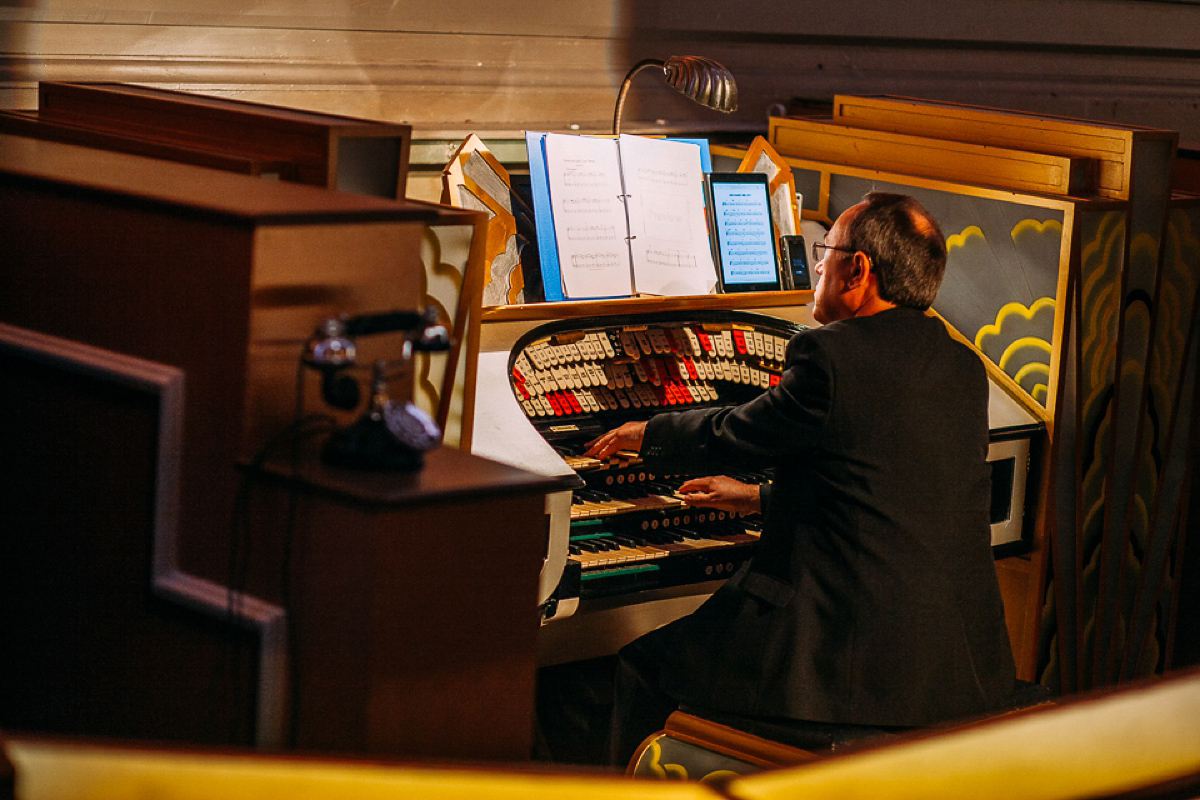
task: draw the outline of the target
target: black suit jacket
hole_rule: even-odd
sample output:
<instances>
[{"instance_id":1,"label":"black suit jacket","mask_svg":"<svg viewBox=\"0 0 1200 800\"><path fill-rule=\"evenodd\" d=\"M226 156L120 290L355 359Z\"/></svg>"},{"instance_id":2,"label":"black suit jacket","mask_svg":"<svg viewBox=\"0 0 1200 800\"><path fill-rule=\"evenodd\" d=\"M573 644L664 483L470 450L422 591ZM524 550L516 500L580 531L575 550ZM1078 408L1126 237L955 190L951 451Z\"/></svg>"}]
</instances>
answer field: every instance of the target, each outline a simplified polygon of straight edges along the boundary
<instances>
[{"instance_id":1,"label":"black suit jacket","mask_svg":"<svg viewBox=\"0 0 1200 800\"><path fill-rule=\"evenodd\" d=\"M773 466L774 475L760 544L752 561L694 613L642 638L660 660L663 688L685 703L737 713L884 726L924 725L985 712L999 706L1013 689L1014 667L990 545L990 471L986 462L988 381L979 357L949 336L943 323L914 309L894 309L872 316L841 321L795 335L789 344L782 382L741 407L658 415L648 423L642 453L648 467L661 473L718 474L722 471Z\"/></svg>"}]
</instances>

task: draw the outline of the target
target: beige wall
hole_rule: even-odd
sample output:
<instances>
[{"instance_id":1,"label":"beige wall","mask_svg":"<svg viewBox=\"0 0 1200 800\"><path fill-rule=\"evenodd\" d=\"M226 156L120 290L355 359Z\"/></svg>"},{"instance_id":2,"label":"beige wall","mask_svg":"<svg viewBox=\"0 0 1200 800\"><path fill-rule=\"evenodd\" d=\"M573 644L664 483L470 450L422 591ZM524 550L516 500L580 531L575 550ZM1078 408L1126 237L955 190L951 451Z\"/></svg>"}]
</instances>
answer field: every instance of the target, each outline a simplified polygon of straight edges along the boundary
<instances>
[{"instance_id":1,"label":"beige wall","mask_svg":"<svg viewBox=\"0 0 1200 800\"><path fill-rule=\"evenodd\" d=\"M790 105L797 98L823 101L838 93L894 93L1178 129L1184 143L1200 144L1200 4L1149 0L843 0L839 2L695 0L258 0L0 0L0 108L33 108L37 80L107 80L128 81L413 124L421 144L414 152L414 163L444 163L449 146L470 132L514 146L523 129L607 130L617 88L627 69L640 58L703 54L725 63L738 79L742 107L732 118L692 105L649 74L639 75L626 112L626 129L661 118L666 128L757 130L774 104Z\"/></svg>"}]
</instances>

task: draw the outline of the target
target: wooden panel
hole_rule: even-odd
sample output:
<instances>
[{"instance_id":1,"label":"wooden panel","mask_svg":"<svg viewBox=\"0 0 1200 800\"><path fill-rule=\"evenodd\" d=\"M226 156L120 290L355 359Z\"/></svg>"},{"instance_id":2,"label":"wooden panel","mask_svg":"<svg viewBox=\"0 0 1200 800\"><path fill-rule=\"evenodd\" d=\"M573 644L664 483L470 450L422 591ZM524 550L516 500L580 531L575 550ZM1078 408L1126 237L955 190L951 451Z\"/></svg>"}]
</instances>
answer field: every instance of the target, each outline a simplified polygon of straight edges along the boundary
<instances>
[{"instance_id":1,"label":"wooden panel","mask_svg":"<svg viewBox=\"0 0 1200 800\"><path fill-rule=\"evenodd\" d=\"M1106 124L1046 115L1029 114L954 103L941 103L911 98L876 96L863 97L835 96L833 119L842 124L877 130L895 131L1001 147L1037 147L1048 152L1096 159L1099 163L1096 188L1100 195L1123 199L1130 199L1133 164L1139 140L1175 140L1175 132L1126 125Z\"/></svg>"},{"instance_id":2,"label":"wooden panel","mask_svg":"<svg viewBox=\"0 0 1200 800\"><path fill-rule=\"evenodd\" d=\"M422 268L413 259L420 249L421 226L380 222L353 224L343 223L263 226L255 234L243 436L243 452L251 452L290 423L296 412L294 392L280 390L295 382L298 362L307 340L323 320L343 314L355 315L421 307ZM399 359L406 333L396 332L361 338L356 344L358 366L346 372L365 387L374 361ZM320 398L320 382L311 371L303 384L306 409L330 411ZM396 369L388 390L395 398L411 398L412 371Z\"/></svg>"},{"instance_id":3,"label":"wooden panel","mask_svg":"<svg viewBox=\"0 0 1200 800\"><path fill-rule=\"evenodd\" d=\"M1089 159L1068 157L1011 148L860 128L815 119L770 117L769 139L781 154L812 160L939 178L958 179L968 174L979 184L1025 191L1081 195L1090 193L1094 184L1093 165Z\"/></svg>"},{"instance_id":4,"label":"wooden panel","mask_svg":"<svg viewBox=\"0 0 1200 800\"><path fill-rule=\"evenodd\" d=\"M512 321L536 321L609 315L616 313L649 313L695 309L767 309L792 306L795 314L778 314L788 319L797 314L805 314L806 323L813 324L803 308L812 298L813 290L797 290L783 292L763 292L736 294L717 294L669 298L644 297L609 300L578 301L491 307L483 311L482 318L485 323L496 323Z\"/></svg>"},{"instance_id":5,"label":"wooden panel","mask_svg":"<svg viewBox=\"0 0 1200 800\"><path fill-rule=\"evenodd\" d=\"M1046 800L1077 800L1090 797L1163 798L1194 796L1200 787L1200 674L1194 672L1117 692L1051 704L957 728L906 739L838 757L805 768L767 772L732 779L725 786L730 795L747 800L789 800L793 798L877 797L898 796L938 800L968 796L982 800L1024 797Z\"/></svg>"},{"instance_id":6,"label":"wooden panel","mask_svg":"<svg viewBox=\"0 0 1200 800\"><path fill-rule=\"evenodd\" d=\"M5 525L0 540L0 636L5 652L0 661L0 727L70 734L252 744L255 729L256 637L252 633L162 602L151 594L152 560L175 524L173 463L181 455L169 432L176 423L167 397L182 386L182 371L42 337L15 334L15 329L0 325L0 410L12 423L0 430L0 478L5 486Z\"/></svg>"},{"instance_id":7,"label":"wooden panel","mask_svg":"<svg viewBox=\"0 0 1200 800\"><path fill-rule=\"evenodd\" d=\"M60 186L77 186L108 195L119 194L148 207L185 209L190 216L215 219L227 224L311 224L338 220L414 222L419 223L462 217L462 212L416 201L396 201L276 181L255 179L176 163L22 137L0 134L0 164L5 172L26 183Z\"/></svg>"},{"instance_id":8,"label":"wooden panel","mask_svg":"<svg viewBox=\"0 0 1200 800\"><path fill-rule=\"evenodd\" d=\"M390 798L394 800L462 800L469 798L516 800L544 800L567 797L577 800L718 800L720 795L708 785L682 782L660 783L653 788L611 773L560 770L556 773L478 765L399 764L313 756L214 751L192 748L57 740L24 734L5 736L4 750L20 778L21 800L95 800L98 795L179 800L198 797L259 798L293 797L308 800L344 800L348 798ZM0 797L4 797L3 762L0 758Z\"/></svg>"},{"instance_id":9,"label":"wooden panel","mask_svg":"<svg viewBox=\"0 0 1200 800\"><path fill-rule=\"evenodd\" d=\"M279 177L301 183L393 198L403 198L412 128L408 126L289 109L201 95L128 85L43 82L39 86L39 116L45 119L184 146L189 146L290 165Z\"/></svg>"},{"instance_id":10,"label":"wooden panel","mask_svg":"<svg viewBox=\"0 0 1200 800\"><path fill-rule=\"evenodd\" d=\"M1014 557L997 561L996 565L1005 611L1005 618L1019 679L1036 682L1037 612L1040 608L1040 576L1035 573L1036 566L1029 558Z\"/></svg>"},{"instance_id":11,"label":"wooden panel","mask_svg":"<svg viewBox=\"0 0 1200 800\"><path fill-rule=\"evenodd\" d=\"M761 0L733 8L717 0L687 3L531 0L520 5L459 1L431 4L399 4L383 0L271 0L248 9L230 0L199 4L191 0L45 0L4 6L1 36L10 55L0 89L0 106L33 108L36 80L120 80L411 124L426 136L459 141L470 132L538 130L609 130L617 87L626 71L641 58L691 53L716 59L730 68L739 82L740 110L729 117L702 108L646 75L637 81L626 116L628 130L656 128L660 118L676 129L763 130L766 108L795 99L826 103L836 92L912 94L1081 116L1122 118L1195 131L1196 73L1187 54L1194 49L1190 4L1115 0L1100 13L1090 0L1069 0L1050 8L1024 0L970 0L949 13L940 7L914 7L897 16L881 0L822 8L820 14L803 13Z\"/></svg>"},{"instance_id":12,"label":"wooden panel","mask_svg":"<svg viewBox=\"0 0 1200 800\"><path fill-rule=\"evenodd\" d=\"M40 118L36 111L0 111L0 133L11 134L105 149L186 163L250 175L280 177L289 166L285 163L169 143L93 129L83 126Z\"/></svg>"},{"instance_id":13,"label":"wooden panel","mask_svg":"<svg viewBox=\"0 0 1200 800\"><path fill-rule=\"evenodd\" d=\"M182 622L205 602L223 612L246 576L234 542L239 456L259 443L242 441L243 431L269 432L246 412L248 382L279 405L291 406L301 342L327 310L415 302L419 294L419 234L424 223L465 216L436 206L349 194L55 142L0 135L0 203L6 223L0 321L164 365L183 373L184 410L179 459L178 539L168 590L150 605L151 533L147 528L155 477L140 445L155 432L124 424L104 403L80 403L10 428L22 438L19 452L47 461L34 470L17 458L4 463L32 485L22 499L40 505L65 545L34 565L51 595L63 576L62 596L47 608L63 635L48 634L59 651L34 650L40 664L56 665L43 682L75 685L93 704L40 717L47 727L76 732L244 744L254 735L254 710L243 707L229 720L210 696L180 688L161 703L154 686L214 686L252 707L250 641L235 666L236 681L222 684L219 641L228 636L227 619L198 621L206 641L189 640ZM249 366L252 330L279 338L287 368L261 382ZM53 481L86 452L88 491L63 489ZM6 565L32 563L43 536L8 539L21 558L1 559ZM104 710L104 685L120 685L117 710ZM38 724L37 696L20 701L33 711L21 726ZM36 409L46 393L31 390L18 399ZM94 649L99 672L88 673L88 649ZM240 606L243 614L258 607L250 597ZM38 436L64 444L38 448ZM217 584L229 591L194 591ZM27 405L12 418L26 418Z\"/></svg>"},{"instance_id":14,"label":"wooden panel","mask_svg":"<svg viewBox=\"0 0 1200 800\"><path fill-rule=\"evenodd\" d=\"M369 473L323 467L309 450L300 459L295 481L290 461L271 462L254 492L256 544L264 559L291 573L289 596L279 598L294 613L294 745L303 749L421 757L527 761L532 751L538 571L546 551L545 491L559 487L562 480L538 476L445 447L427 453L424 469L410 473ZM285 586L265 569L268 596ZM290 541L294 554L290 563L275 562ZM288 529L290 503L296 503L294 526Z\"/></svg>"}]
</instances>

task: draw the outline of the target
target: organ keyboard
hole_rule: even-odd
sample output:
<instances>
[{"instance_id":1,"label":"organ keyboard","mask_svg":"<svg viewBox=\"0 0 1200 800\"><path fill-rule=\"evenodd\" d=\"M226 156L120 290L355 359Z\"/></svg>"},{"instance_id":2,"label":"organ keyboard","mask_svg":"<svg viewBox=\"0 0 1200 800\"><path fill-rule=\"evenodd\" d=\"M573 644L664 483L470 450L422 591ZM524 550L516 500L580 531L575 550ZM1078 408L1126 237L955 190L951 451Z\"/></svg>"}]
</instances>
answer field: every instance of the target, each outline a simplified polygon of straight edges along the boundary
<instances>
[{"instance_id":1,"label":"organ keyboard","mask_svg":"<svg viewBox=\"0 0 1200 800\"><path fill-rule=\"evenodd\" d=\"M779 380L787 341L800 327L772 316L732 311L660 313L655 315L547 323L527 332L510 352L510 390L535 430L579 477L569 511L566 563L561 578L544 606L547 618L557 616L564 601L574 609L578 601L688 585L726 576L748 557L758 536L758 520L714 510L688 507L676 490L684 477L649 474L634 453L603 462L582 455L589 440L629 420L644 419L663 410L716 406L743 402ZM767 481L769 474L737 476L745 480Z\"/></svg>"},{"instance_id":2,"label":"organ keyboard","mask_svg":"<svg viewBox=\"0 0 1200 800\"><path fill-rule=\"evenodd\" d=\"M669 300L631 300L500 308L484 314L476 368L471 436L474 453L545 474L569 476L574 489L548 497L550 533L539 596L543 617L540 658L544 665L610 653L638 635L691 611L752 554L758 536L759 519L688 507L676 490L683 477L651 474L631 452L603 463L583 456L587 443L609 429L662 411L743 403L779 380L787 339L812 321L806 305L774 305L748 296L688 298L689 309ZM1025 545L1024 500L1031 441L1039 441L1045 429L993 382L992 400L993 542L999 557ZM752 483L770 480L768 473L732 476ZM794 293L776 293L770 298L779 304Z\"/></svg>"}]
</instances>

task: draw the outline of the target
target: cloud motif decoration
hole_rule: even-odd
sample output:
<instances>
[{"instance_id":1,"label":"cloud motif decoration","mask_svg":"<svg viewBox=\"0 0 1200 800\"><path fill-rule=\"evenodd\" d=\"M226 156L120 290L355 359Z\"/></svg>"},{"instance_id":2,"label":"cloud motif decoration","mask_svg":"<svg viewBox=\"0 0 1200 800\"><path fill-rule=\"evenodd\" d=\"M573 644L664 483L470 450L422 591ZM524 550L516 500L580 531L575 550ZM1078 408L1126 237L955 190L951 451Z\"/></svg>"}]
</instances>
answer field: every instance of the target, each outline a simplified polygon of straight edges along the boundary
<instances>
[{"instance_id":1,"label":"cloud motif decoration","mask_svg":"<svg viewBox=\"0 0 1200 800\"><path fill-rule=\"evenodd\" d=\"M961 321L975 320L964 333L974 329L973 339L977 348L1007 374L1037 402L1046 405L1049 397L1052 338L1056 314L1055 286L1059 262L1063 228L1061 220L1023 218L1011 223L1007 236L989 238L981 225L970 224L946 239L948 253L960 270L968 270L971 276L971 291L957 295L968 298L976 308Z\"/></svg>"},{"instance_id":2,"label":"cloud motif decoration","mask_svg":"<svg viewBox=\"0 0 1200 800\"><path fill-rule=\"evenodd\" d=\"M973 237L977 237L981 242L987 241L980 227L976 225L970 225L964 229L961 233L946 237L946 243L948 252L958 248L967 247Z\"/></svg>"},{"instance_id":3,"label":"cloud motif decoration","mask_svg":"<svg viewBox=\"0 0 1200 800\"><path fill-rule=\"evenodd\" d=\"M975 338L975 346L1008 374L1033 398L1044 405L1048 397L1050 374L1051 343L1036 333L1045 329L1047 314L1052 327L1056 304L1054 298L1042 297L1028 307L1018 302L1011 302L1002 306L994 322L980 329Z\"/></svg>"}]
</instances>

